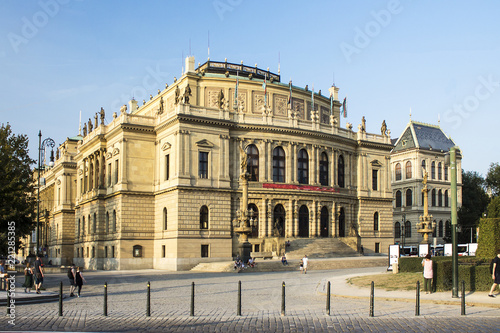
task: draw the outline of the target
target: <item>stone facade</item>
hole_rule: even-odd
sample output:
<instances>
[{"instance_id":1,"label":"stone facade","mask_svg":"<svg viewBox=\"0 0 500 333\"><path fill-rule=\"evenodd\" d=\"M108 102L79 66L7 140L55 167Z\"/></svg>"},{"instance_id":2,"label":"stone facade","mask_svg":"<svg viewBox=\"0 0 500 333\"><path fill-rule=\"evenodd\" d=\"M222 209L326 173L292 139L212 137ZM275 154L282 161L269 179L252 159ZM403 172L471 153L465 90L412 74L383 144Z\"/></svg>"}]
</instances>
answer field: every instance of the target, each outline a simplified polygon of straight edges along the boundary
<instances>
[{"instance_id":1,"label":"stone facade","mask_svg":"<svg viewBox=\"0 0 500 333\"><path fill-rule=\"evenodd\" d=\"M133 100L112 117L107 125L96 120L92 130L65 142L53 169L46 170L47 183L42 192L54 187L53 197L60 191L65 201L49 208L48 225L60 224L64 226L57 235L51 232L47 245L49 260L63 264L74 262L82 267L94 269L137 269L148 268L184 270L203 262L230 260L238 253L238 240L233 228L243 195L240 180L243 151L247 153L249 175L248 204L254 213L252 217L253 231L249 239L253 251L277 250L273 243L276 237L356 237L366 253L386 252L388 245L393 242L391 177L389 153L393 147L388 134L379 135L339 128L340 106L337 87L329 88L333 101L316 93L311 108L311 91L281 83L278 75L253 67L224 63L207 62L195 70L193 58L188 58L185 73L171 85L140 106ZM62 151L64 145L74 147L72 151ZM263 86L264 76L267 82L265 97Z\"/></svg>"}]
</instances>

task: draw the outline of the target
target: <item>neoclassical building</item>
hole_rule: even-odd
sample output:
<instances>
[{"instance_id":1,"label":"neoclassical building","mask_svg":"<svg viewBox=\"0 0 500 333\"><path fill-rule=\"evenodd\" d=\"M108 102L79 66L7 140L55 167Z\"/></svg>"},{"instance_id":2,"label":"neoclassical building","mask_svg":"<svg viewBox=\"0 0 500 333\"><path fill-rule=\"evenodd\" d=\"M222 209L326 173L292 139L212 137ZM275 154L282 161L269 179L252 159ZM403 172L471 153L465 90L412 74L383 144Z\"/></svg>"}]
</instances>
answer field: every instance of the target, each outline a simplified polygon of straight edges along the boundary
<instances>
[{"instance_id":1,"label":"neoclassical building","mask_svg":"<svg viewBox=\"0 0 500 333\"><path fill-rule=\"evenodd\" d=\"M429 212L436 227L432 238L437 238L437 244L445 244L443 237L451 237L451 230L450 167L445 164L445 155L451 147L456 146L455 142L444 133L440 126L427 124L414 121L410 121L399 138L395 140L395 146L391 153L391 170L392 188L394 199L394 241L401 244L410 245L417 245L424 239L417 231L417 224L424 210L423 205L423 178L425 169L428 174L428 198ZM462 199L461 154L457 152L457 206L461 207Z\"/></svg>"},{"instance_id":2,"label":"neoclassical building","mask_svg":"<svg viewBox=\"0 0 500 333\"><path fill-rule=\"evenodd\" d=\"M339 126L341 104L338 99L338 87L331 87L327 96L281 81L280 75L253 66L209 61L195 68L194 57L187 57L185 74L142 103L132 100L110 116L102 110L86 123L81 134L68 139L59 147L54 167L44 171L45 185L40 189L51 199L41 205L48 212L41 220L46 236L45 245L49 259L55 264L75 263L88 269L119 269L150 268L184 270L203 262L229 260L238 252L238 236L234 231L234 223L242 202L242 164L249 175L247 193L252 232L249 237L253 252L271 251L269 239L338 238L355 237L366 253L385 252L393 240L393 224L390 153L393 146L385 128L380 135L367 133L364 117L356 132L348 122L346 129Z\"/></svg>"}]
</instances>

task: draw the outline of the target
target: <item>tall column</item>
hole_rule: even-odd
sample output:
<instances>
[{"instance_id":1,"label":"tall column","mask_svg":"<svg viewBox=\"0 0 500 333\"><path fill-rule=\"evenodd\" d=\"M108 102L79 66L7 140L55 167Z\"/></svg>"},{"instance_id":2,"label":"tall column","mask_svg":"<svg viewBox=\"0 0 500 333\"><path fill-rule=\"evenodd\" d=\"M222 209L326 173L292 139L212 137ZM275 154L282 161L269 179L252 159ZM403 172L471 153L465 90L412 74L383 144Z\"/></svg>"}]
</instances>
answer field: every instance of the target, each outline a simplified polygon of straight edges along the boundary
<instances>
[{"instance_id":1,"label":"tall column","mask_svg":"<svg viewBox=\"0 0 500 333\"><path fill-rule=\"evenodd\" d=\"M183 130L184 148L184 152L185 152L183 156L184 160L184 170L183 168L184 175L190 176L190 168L191 166L190 161L191 157L190 148L190 136L189 138L190 132L186 130L184 132ZM212 167L210 163L208 167ZM212 176L213 178L213 173Z\"/></svg>"},{"instance_id":2,"label":"tall column","mask_svg":"<svg viewBox=\"0 0 500 333\"><path fill-rule=\"evenodd\" d=\"M176 168L176 172L177 176L183 176L184 174L184 161L183 157L184 153L182 141L183 141L183 135L181 130L175 132L176 143L177 147L176 152L177 152L175 160L178 162L176 164L175 162Z\"/></svg>"},{"instance_id":3,"label":"tall column","mask_svg":"<svg viewBox=\"0 0 500 333\"><path fill-rule=\"evenodd\" d=\"M292 177L291 182L294 183L298 183L298 175L297 160L298 144L299 143L296 142L292 143L292 161L294 161L293 165L292 166Z\"/></svg>"},{"instance_id":4,"label":"tall column","mask_svg":"<svg viewBox=\"0 0 500 333\"><path fill-rule=\"evenodd\" d=\"M262 238L267 236L267 229L268 221L266 211L266 200L262 198L261 202L261 206L259 214L259 237Z\"/></svg>"},{"instance_id":5,"label":"tall column","mask_svg":"<svg viewBox=\"0 0 500 333\"><path fill-rule=\"evenodd\" d=\"M311 163L310 172L312 180L311 183L313 185L317 185L318 183L318 158L319 146L317 145L313 145L312 150Z\"/></svg>"},{"instance_id":6,"label":"tall column","mask_svg":"<svg viewBox=\"0 0 500 333\"><path fill-rule=\"evenodd\" d=\"M124 138L123 138L121 151L120 158L121 161L118 163L122 164L119 166L121 171L120 174L120 178L119 183L126 184L128 183L127 168L127 158L128 154L127 149L127 143L128 139Z\"/></svg>"},{"instance_id":7,"label":"tall column","mask_svg":"<svg viewBox=\"0 0 500 333\"><path fill-rule=\"evenodd\" d=\"M271 199L267 199L267 234L268 236L272 236L272 230L274 221L273 220L273 212L272 201Z\"/></svg>"},{"instance_id":8,"label":"tall column","mask_svg":"<svg viewBox=\"0 0 500 333\"><path fill-rule=\"evenodd\" d=\"M332 166L331 170L332 180L331 182L332 186L336 186L338 185L338 181L336 176L337 172L338 164L337 158L338 160L338 150L336 149L332 149Z\"/></svg>"},{"instance_id":9,"label":"tall column","mask_svg":"<svg viewBox=\"0 0 500 333\"><path fill-rule=\"evenodd\" d=\"M293 235L293 216L294 218L293 209L293 200L291 199L289 199L289 203L288 207L289 217L287 220L286 235L286 237L292 237Z\"/></svg>"},{"instance_id":10,"label":"tall column","mask_svg":"<svg viewBox=\"0 0 500 333\"><path fill-rule=\"evenodd\" d=\"M266 164L267 168L267 172L266 177L267 181L272 181L273 179L273 165L272 144L272 140L267 139L265 140L267 147L267 162Z\"/></svg>"}]
</instances>

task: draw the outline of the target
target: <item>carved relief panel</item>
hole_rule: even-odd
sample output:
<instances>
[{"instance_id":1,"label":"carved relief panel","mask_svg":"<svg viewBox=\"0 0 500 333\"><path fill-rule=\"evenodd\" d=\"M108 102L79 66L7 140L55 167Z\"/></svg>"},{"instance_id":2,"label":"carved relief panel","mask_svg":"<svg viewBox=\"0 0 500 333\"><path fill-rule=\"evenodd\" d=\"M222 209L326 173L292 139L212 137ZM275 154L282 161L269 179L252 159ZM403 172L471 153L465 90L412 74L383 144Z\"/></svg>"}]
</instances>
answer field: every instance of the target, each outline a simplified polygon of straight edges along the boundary
<instances>
[{"instance_id":1,"label":"carved relief panel","mask_svg":"<svg viewBox=\"0 0 500 333\"><path fill-rule=\"evenodd\" d=\"M295 112L296 110L297 114L297 118L300 119L304 120L305 119L304 114L304 100L296 98L293 98L293 107Z\"/></svg>"},{"instance_id":2,"label":"carved relief panel","mask_svg":"<svg viewBox=\"0 0 500 333\"><path fill-rule=\"evenodd\" d=\"M274 108L273 113L276 115L283 116L287 116L287 96L283 95L274 95L274 103L273 101Z\"/></svg>"},{"instance_id":3,"label":"carved relief panel","mask_svg":"<svg viewBox=\"0 0 500 333\"><path fill-rule=\"evenodd\" d=\"M262 93L253 92L252 101L252 113L257 114L263 113L262 112L262 108L264 105L264 94Z\"/></svg>"}]
</instances>

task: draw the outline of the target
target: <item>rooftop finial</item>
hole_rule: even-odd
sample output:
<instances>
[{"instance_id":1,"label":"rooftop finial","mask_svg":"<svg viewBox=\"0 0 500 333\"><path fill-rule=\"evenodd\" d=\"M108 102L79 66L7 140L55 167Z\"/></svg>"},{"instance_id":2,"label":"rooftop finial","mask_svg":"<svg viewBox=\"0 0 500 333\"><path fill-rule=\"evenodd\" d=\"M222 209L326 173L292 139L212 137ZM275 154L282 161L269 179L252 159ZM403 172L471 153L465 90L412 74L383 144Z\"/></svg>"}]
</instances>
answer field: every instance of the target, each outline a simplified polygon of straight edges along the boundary
<instances>
[{"instance_id":1,"label":"rooftop finial","mask_svg":"<svg viewBox=\"0 0 500 333\"><path fill-rule=\"evenodd\" d=\"M409 112L410 122L411 120L412 113L411 110L411 106L410 108L410 114Z\"/></svg>"}]
</instances>

